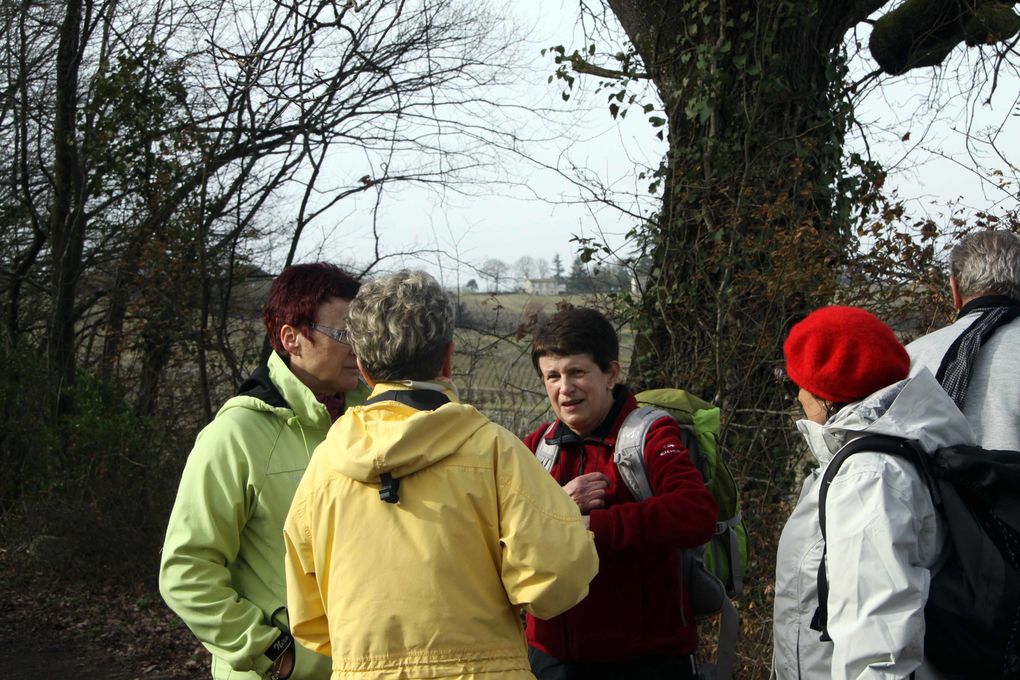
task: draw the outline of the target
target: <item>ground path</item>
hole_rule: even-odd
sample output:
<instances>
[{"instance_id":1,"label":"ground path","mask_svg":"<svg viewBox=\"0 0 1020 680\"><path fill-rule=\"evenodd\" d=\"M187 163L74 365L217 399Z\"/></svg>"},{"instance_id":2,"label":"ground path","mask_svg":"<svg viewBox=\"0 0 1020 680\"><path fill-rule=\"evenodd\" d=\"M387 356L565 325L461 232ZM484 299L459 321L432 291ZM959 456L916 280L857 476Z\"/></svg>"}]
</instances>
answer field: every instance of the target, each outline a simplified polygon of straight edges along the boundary
<instances>
[{"instance_id":1,"label":"ground path","mask_svg":"<svg viewBox=\"0 0 1020 680\"><path fill-rule=\"evenodd\" d=\"M52 678L80 678L100 680L169 680L184 677L178 673L161 673L151 664L145 668L135 670L119 665L126 662L130 663L130 659L111 660L104 650L78 641L56 644L40 640L4 643L3 655L6 659L3 664L5 680L36 680ZM190 673L186 677L196 677Z\"/></svg>"},{"instance_id":2,"label":"ground path","mask_svg":"<svg viewBox=\"0 0 1020 680\"><path fill-rule=\"evenodd\" d=\"M47 569L28 560L20 552L0 548L0 666L4 680L35 680L55 678L78 678L89 680L181 680L207 676L208 655L184 626L165 606L159 598L154 579L132 578L83 580L73 569Z\"/></svg>"}]
</instances>

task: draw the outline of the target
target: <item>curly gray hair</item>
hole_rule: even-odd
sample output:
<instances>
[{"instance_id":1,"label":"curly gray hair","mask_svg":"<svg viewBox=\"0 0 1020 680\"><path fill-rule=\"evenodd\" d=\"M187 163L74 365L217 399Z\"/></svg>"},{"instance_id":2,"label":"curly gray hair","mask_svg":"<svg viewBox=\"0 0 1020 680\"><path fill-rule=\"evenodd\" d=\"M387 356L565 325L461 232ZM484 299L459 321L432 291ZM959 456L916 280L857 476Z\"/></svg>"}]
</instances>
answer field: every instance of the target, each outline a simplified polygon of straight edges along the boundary
<instances>
[{"instance_id":1,"label":"curly gray hair","mask_svg":"<svg viewBox=\"0 0 1020 680\"><path fill-rule=\"evenodd\" d=\"M950 270L958 285L961 296L966 299L987 295L1002 295L1020 301L1020 235L1004 230L975 232L965 237L952 249L950 257Z\"/></svg>"},{"instance_id":2,"label":"curly gray hair","mask_svg":"<svg viewBox=\"0 0 1020 680\"><path fill-rule=\"evenodd\" d=\"M365 371L374 381L411 380L432 380L439 374L447 347L453 341L454 323L453 309L448 295L433 277L422 271L403 270L394 274L365 283L350 305L347 317L347 327L354 351L361 361Z\"/></svg>"}]
</instances>

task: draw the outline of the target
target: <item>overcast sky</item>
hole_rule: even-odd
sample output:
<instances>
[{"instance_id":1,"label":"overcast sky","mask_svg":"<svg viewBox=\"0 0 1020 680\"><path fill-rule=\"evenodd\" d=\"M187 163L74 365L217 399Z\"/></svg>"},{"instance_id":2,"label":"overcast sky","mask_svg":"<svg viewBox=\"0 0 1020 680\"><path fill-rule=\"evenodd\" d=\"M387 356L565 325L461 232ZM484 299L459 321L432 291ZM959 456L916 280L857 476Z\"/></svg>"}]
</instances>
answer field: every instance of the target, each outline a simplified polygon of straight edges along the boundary
<instances>
[{"instance_id":1,"label":"overcast sky","mask_svg":"<svg viewBox=\"0 0 1020 680\"><path fill-rule=\"evenodd\" d=\"M550 260L558 253L567 267L578 251L573 236L601 238L626 253L624 236L635 220L615 210L583 201L584 193L559 173L505 155L502 169L492 177L506 177L506 182L471 188L469 194L402 188L384 191L373 223L374 196L351 201L305 234L299 260L323 258L360 266L374 258L373 225L381 236L379 246L383 254L421 249L432 251L420 257L387 259L379 271L406 266L425 268L441 276L448 286L462 285L478 274L472 267L494 257L510 264L523 255ZM858 102L857 116L870 130L870 152L892 170L889 183L919 211L927 211L938 220L943 211L939 204L958 198L971 207L985 207L1009 197L994 189L973 170L976 161L1014 176L1007 164L1020 162L1020 118L1008 114L1018 109L1018 80L1015 71L1004 73L990 107L958 83L957 71L972 79L976 55L958 50L950 67L890 81ZM595 95L589 83L566 104L561 99L562 83L545 81L556 68L549 57L539 55L542 48L563 43L569 50L583 46L577 27L576 0L529 0L511 4L523 36L516 45L525 60L516 85L492 96L536 108L557 107L561 113L539 117L520 115L521 136L547 139L526 149L541 163L571 175L577 166L614 189L630 211L654 208L638 175L639 169L656 165L665 148L638 110L621 122L608 116L605 94ZM966 129L996 137L1003 160L986 143L966 142ZM855 63L860 74L874 66L866 58ZM856 132L847 146L865 152Z\"/></svg>"}]
</instances>

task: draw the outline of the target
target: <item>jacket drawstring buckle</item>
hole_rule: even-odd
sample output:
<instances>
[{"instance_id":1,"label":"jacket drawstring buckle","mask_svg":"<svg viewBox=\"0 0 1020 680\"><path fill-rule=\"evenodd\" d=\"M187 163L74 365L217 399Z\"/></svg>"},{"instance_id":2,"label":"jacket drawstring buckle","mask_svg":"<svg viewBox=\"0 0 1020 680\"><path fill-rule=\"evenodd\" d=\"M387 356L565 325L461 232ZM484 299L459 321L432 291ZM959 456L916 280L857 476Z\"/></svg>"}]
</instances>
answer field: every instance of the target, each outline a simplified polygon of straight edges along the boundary
<instances>
[{"instance_id":1,"label":"jacket drawstring buckle","mask_svg":"<svg viewBox=\"0 0 1020 680\"><path fill-rule=\"evenodd\" d=\"M399 499L398 495L399 483L399 479L394 479L389 472L381 473L380 479L381 483L379 494L382 501L389 503L397 503Z\"/></svg>"}]
</instances>

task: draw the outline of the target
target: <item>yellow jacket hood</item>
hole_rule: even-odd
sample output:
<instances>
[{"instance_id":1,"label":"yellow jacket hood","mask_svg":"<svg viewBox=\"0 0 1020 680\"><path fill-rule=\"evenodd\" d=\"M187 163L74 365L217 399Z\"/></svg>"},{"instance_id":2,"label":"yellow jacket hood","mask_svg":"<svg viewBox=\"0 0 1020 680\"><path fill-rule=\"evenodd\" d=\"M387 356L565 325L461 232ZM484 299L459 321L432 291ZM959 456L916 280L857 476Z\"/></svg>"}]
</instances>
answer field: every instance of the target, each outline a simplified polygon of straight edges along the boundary
<instances>
[{"instance_id":1,"label":"yellow jacket hood","mask_svg":"<svg viewBox=\"0 0 1020 680\"><path fill-rule=\"evenodd\" d=\"M383 473L389 473L398 478L415 473L444 459L457 451L489 421L473 407L459 403L451 386L440 383L378 383L373 391L369 401L391 391L407 391L413 388L439 391L451 401L432 411L421 410L393 400L383 400L348 410L329 432L324 449L337 453L328 466L344 475L361 482L377 482Z\"/></svg>"}]
</instances>

